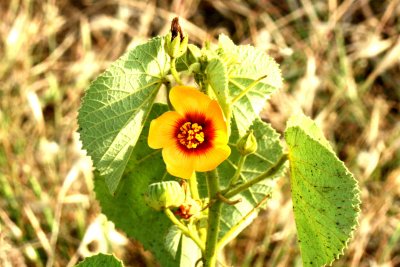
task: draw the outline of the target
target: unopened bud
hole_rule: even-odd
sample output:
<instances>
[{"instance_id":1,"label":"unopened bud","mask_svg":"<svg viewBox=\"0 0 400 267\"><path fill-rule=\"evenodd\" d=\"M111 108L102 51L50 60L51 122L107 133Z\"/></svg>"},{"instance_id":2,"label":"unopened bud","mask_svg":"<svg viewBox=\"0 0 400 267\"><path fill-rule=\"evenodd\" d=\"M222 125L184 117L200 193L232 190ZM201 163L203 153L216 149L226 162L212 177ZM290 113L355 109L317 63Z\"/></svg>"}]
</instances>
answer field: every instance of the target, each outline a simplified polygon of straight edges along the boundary
<instances>
[{"instance_id":1,"label":"unopened bud","mask_svg":"<svg viewBox=\"0 0 400 267\"><path fill-rule=\"evenodd\" d=\"M145 200L148 206L156 210L161 210L166 208L170 208L179 207L185 200L185 193L183 189L178 182L174 181L165 181L163 182L154 183L149 185L147 193L145 195Z\"/></svg>"},{"instance_id":2,"label":"unopened bud","mask_svg":"<svg viewBox=\"0 0 400 267\"><path fill-rule=\"evenodd\" d=\"M179 24L178 17L174 18L171 24L171 29L169 33L165 36L165 49L168 54L171 58L177 58L181 56L186 52L188 45L188 36L183 34L183 32Z\"/></svg>"},{"instance_id":3,"label":"unopened bud","mask_svg":"<svg viewBox=\"0 0 400 267\"><path fill-rule=\"evenodd\" d=\"M237 143L237 148L242 155L245 156L254 153L257 149L257 141L253 133L253 130L249 130L243 137L241 137Z\"/></svg>"}]
</instances>

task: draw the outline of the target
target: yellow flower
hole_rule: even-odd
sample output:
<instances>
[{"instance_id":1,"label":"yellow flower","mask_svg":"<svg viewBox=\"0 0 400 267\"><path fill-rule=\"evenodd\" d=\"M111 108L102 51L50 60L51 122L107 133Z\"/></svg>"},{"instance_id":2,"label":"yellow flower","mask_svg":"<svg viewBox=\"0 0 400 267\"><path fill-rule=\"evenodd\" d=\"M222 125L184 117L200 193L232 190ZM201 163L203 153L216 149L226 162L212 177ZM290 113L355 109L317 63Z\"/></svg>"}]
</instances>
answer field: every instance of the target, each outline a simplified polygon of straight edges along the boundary
<instances>
[{"instance_id":1,"label":"yellow flower","mask_svg":"<svg viewBox=\"0 0 400 267\"><path fill-rule=\"evenodd\" d=\"M151 148L157 149L162 148L162 155L168 171L171 175L186 179L189 179L195 171L203 172L213 170L230 155L230 149L228 143L227 125L221 109L217 101L211 99L206 95L200 92L196 88L185 86L176 86L171 89L169 96L170 101L175 110L166 112L151 122L148 139L148 143Z\"/></svg>"}]
</instances>

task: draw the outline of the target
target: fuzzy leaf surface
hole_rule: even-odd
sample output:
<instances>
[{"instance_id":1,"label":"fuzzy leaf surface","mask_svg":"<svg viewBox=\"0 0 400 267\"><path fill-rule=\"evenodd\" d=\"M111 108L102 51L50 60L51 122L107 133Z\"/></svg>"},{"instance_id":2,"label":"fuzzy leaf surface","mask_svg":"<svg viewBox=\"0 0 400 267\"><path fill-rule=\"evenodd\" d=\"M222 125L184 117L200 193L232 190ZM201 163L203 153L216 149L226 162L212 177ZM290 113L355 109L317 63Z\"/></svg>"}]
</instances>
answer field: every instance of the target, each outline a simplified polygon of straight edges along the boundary
<instances>
[{"instance_id":1,"label":"fuzzy leaf surface","mask_svg":"<svg viewBox=\"0 0 400 267\"><path fill-rule=\"evenodd\" d=\"M308 266L322 266L330 264L342 254L357 224L357 220L360 207L359 190L357 182L342 162L337 157L322 133L311 119L303 115L293 116L289 121L284 135L289 148L289 156L291 176L290 182L291 186L294 213L303 265Z\"/></svg>"},{"instance_id":2,"label":"fuzzy leaf surface","mask_svg":"<svg viewBox=\"0 0 400 267\"><path fill-rule=\"evenodd\" d=\"M144 44L138 46L127 52L111 65L107 70L94 80L85 93L78 117L80 137L84 148L92 159L95 167L101 176L105 177L106 184L111 193L115 192L134 146L138 139L155 97L168 71L168 58L163 48L164 42L162 38L156 37Z\"/></svg>"}]
</instances>

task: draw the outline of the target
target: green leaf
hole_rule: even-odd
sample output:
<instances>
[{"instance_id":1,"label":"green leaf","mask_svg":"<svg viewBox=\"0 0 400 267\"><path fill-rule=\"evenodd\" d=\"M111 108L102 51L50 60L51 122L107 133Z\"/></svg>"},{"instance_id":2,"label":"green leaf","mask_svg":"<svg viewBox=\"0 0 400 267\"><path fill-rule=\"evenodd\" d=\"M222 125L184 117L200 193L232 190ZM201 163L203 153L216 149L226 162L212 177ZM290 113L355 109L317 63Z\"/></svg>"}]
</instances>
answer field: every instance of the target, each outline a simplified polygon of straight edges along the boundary
<instances>
[{"instance_id":1,"label":"green leaf","mask_svg":"<svg viewBox=\"0 0 400 267\"><path fill-rule=\"evenodd\" d=\"M158 90L162 84L164 77L168 71L168 58L164 51L163 38L157 37L142 45L136 47L126 53L114 63L90 85L85 94L78 118L80 137L84 147L87 151L100 175L104 177L109 190L114 193L118 185L133 148L137 141Z\"/></svg>"},{"instance_id":2,"label":"green leaf","mask_svg":"<svg viewBox=\"0 0 400 267\"><path fill-rule=\"evenodd\" d=\"M146 250L150 250L163 267L170 267L178 266L182 258L190 256L184 254L186 251L179 250L175 258L171 253L171 249L165 246L165 238L172 224L162 211L158 212L149 207L145 203L144 194L150 184L156 182L173 180L174 178L167 173L164 163L162 159L161 150L155 150L148 147L147 142L148 130L150 121L168 110L166 105L158 104L154 104L138 141L133 151L126 170L122 176L121 183L114 195L110 195L103 177L96 176L95 181L95 188L96 196L101 205L102 211L108 219L114 222L117 228L121 229L129 236L141 242ZM193 249L191 253L197 253Z\"/></svg>"},{"instance_id":3,"label":"green leaf","mask_svg":"<svg viewBox=\"0 0 400 267\"><path fill-rule=\"evenodd\" d=\"M289 120L285 134L285 138L289 148L289 156L291 175L291 185L294 213L301 253L304 266L321 266L330 264L342 254L357 225L357 220L360 207L359 191L358 184L352 175L334 153L328 142L312 120L303 115L293 117Z\"/></svg>"},{"instance_id":4,"label":"green leaf","mask_svg":"<svg viewBox=\"0 0 400 267\"><path fill-rule=\"evenodd\" d=\"M228 85L230 98L233 99L260 78L266 75L268 76L259 82L246 93L244 97L240 98L235 104L233 108L233 112L234 118L238 126L239 133L244 134L251 124L253 120L259 117L259 114L270 94L282 87L282 76L278 64L270 57L262 51L254 47L248 45L244 46L236 46L229 38L224 35L220 35L219 40L219 54L222 61L226 64L229 82Z\"/></svg>"},{"instance_id":5,"label":"green leaf","mask_svg":"<svg viewBox=\"0 0 400 267\"><path fill-rule=\"evenodd\" d=\"M279 160L283 153L278 133L268 124L259 119L255 119L251 126L253 133L256 138L258 147L255 153L247 156L242 170L241 181L249 181L264 173ZM269 197L277 182L277 178L282 177L287 165L283 165L273 177L264 180L254 185L247 190L232 198L232 200L241 199L241 202L234 205L230 205L224 204L222 211L220 238L258 205L264 198ZM236 170L240 155L236 147L236 143L240 137L234 122L233 124L229 144L232 151L228 159L221 164L217 169L222 189L228 185ZM204 177L199 175L200 192L203 197L207 194L205 181ZM257 210L246 222L242 224L240 229L243 229L250 224L259 212ZM237 231L236 234L231 236L231 240L241 231Z\"/></svg>"},{"instance_id":6,"label":"green leaf","mask_svg":"<svg viewBox=\"0 0 400 267\"><path fill-rule=\"evenodd\" d=\"M230 114L230 100L228 94L228 81L227 72L223 62L218 58L214 58L207 64L206 71L207 79L216 96L217 99L226 117Z\"/></svg>"},{"instance_id":7,"label":"green leaf","mask_svg":"<svg viewBox=\"0 0 400 267\"><path fill-rule=\"evenodd\" d=\"M105 266L110 267L124 267L123 263L112 255L98 254L97 255L89 257L83 260L83 261L76 265L76 267L101 267Z\"/></svg>"}]
</instances>

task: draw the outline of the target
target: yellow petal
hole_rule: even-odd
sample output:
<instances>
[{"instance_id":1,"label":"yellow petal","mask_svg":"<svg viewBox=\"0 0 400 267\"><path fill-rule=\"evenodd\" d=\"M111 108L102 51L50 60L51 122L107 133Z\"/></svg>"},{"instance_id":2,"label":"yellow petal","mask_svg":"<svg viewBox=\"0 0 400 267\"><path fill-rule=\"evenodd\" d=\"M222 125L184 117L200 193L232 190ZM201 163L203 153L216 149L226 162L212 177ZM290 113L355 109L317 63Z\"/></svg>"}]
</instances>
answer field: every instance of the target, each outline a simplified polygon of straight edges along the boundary
<instances>
[{"instance_id":1,"label":"yellow petal","mask_svg":"<svg viewBox=\"0 0 400 267\"><path fill-rule=\"evenodd\" d=\"M211 99L206 95L202 93L194 87L184 86L176 86L171 89L169 96L172 105L178 113L182 115L194 112L205 113L211 101Z\"/></svg>"},{"instance_id":2,"label":"yellow petal","mask_svg":"<svg viewBox=\"0 0 400 267\"><path fill-rule=\"evenodd\" d=\"M194 158L190 156L183 153L176 145L166 147L162 150L162 154L165 164L166 162L167 171L172 175L181 178L185 179L189 179L192 175L194 171Z\"/></svg>"},{"instance_id":3,"label":"yellow petal","mask_svg":"<svg viewBox=\"0 0 400 267\"><path fill-rule=\"evenodd\" d=\"M160 116L152 121L150 125L149 133L148 138L148 144L151 148L156 149L161 148L175 144L176 140L175 133L178 121L183 119L181 115L173 111L169 111L164 113Z\"/></svg>"},{"instance_id":4,"label":"yellow petal","mask_svg":"<svg viewBox=\"0 0 400 267\"><path fill-rule=\"evenodd\" d=\"M217 132L219 131L224 132L227 136L227 123L222 111L217 101L216 100L212 100L207 108L206 112L205 113L206 117L210 119L213 123L214 128Z\"/></svg>"},{"instance_id":5,"label":"yellow petal","mask_svg":"<svg viewBox=\"0 0 400 267\"><path fill-rule=\"evenodd\" d=\"M212 143L214 146L225 145L228 143L228 137L226 132L225 131L217 130L216 132L215 130L215 135L212 141Z\"/></svg>"},{"instance_id":6,"label":"yellow petal","mask_svg":"<svg viewBox=\"0 0 400 267\"><path fill-rule=\"evenodd\" d=\"M205 171L209 171L214 169L226 159L229 157L231 151L229 146L227 145L220 145L212 148L203 154L199 155L196 156L194 163L194 167L196 171L205 172Z\"/></svg>"}]
</instances>

